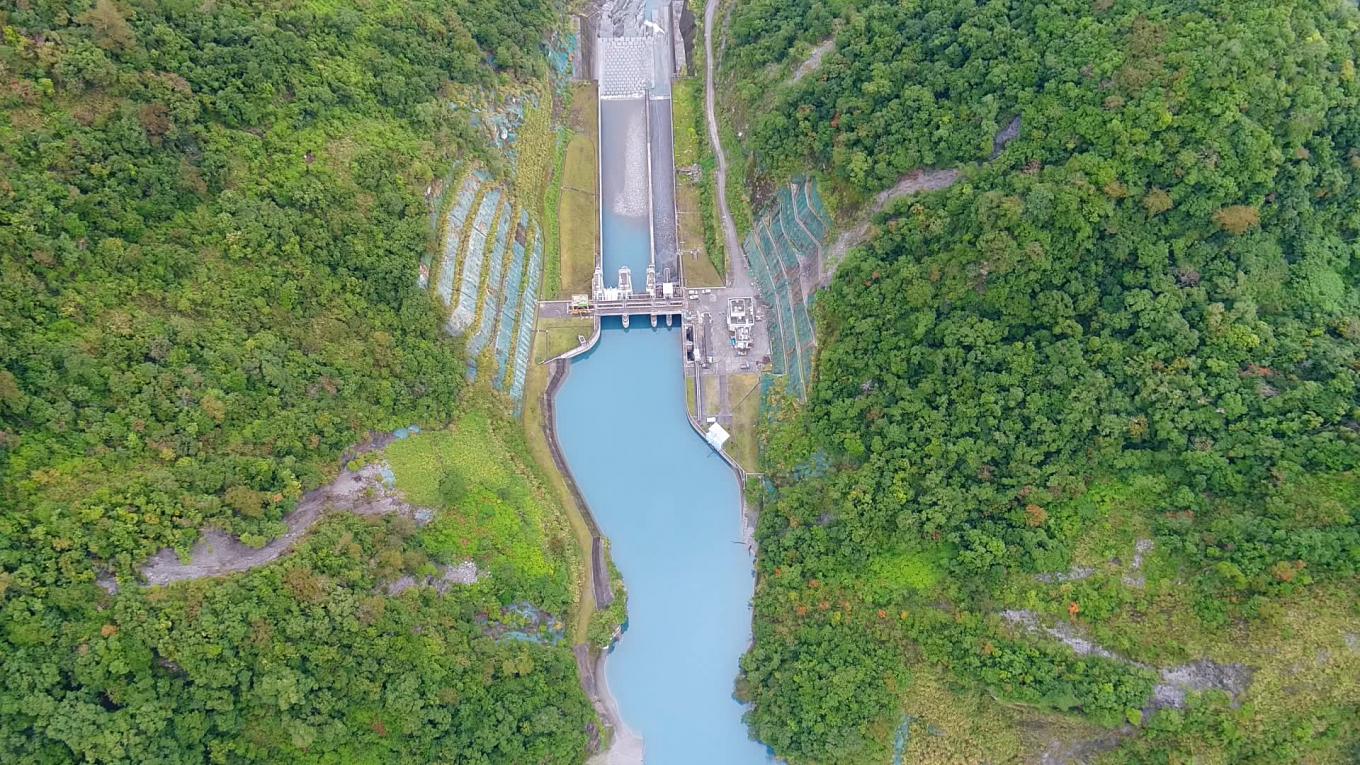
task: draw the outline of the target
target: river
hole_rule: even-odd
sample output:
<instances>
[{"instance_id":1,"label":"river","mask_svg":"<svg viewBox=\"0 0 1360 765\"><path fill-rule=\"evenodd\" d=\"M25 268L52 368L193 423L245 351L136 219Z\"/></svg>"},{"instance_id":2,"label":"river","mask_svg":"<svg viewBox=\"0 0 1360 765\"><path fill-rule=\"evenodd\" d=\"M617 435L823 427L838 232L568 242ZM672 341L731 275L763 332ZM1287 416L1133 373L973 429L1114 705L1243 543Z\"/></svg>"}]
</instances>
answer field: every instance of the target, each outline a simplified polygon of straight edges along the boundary
<instances>
[{"instance_id":1,"label":"river","mask_svg":"<svg viewBox=\"0 0 1360 765\"><path fill-rule=\"evenodd\" d=\"M606 662L606 680L628 728L644 741L647 765L746 765L770 761L765 747L751 740L741 717L743 709L732 697L739 657L749 643L753 564L742 538L739 491L734 471L696 434L687 418L678 329L653 329L640 320L624 331L615 320L592 351L576 360L556 399L558 438L578 484L611 546L611 552L628 588L629 627Z\"/></svg>"},{"instance_id":2,"label":"river","mask_svg":"<svg viewBox=\"0 0 1360 765\"><path fill-rule=\"evenodd\" d=\"M650 327L645 317L636 317L629 330L617 319L606 319L598 345L575 361L556 399L556 429L560 447L588 506L611 545L611 554L627 586L629 620L624 634L604 663L604 680L622 719L616 747L604 758L610 765L638 762L638 739L648 765L753 765L772 761L765 746L751 740L733 693L740 656L750 642L754 565L745 539L736 472L693 429L687 416L680 328ZM627 264L640 291L654 246L659 276L676 266L669 46L654 48L652 99L624 96L600 101L601 258L606 282L614 285L618 268ZM667 23L660 0L644 0L653 17Z\"/></svg>"}]
</instances>

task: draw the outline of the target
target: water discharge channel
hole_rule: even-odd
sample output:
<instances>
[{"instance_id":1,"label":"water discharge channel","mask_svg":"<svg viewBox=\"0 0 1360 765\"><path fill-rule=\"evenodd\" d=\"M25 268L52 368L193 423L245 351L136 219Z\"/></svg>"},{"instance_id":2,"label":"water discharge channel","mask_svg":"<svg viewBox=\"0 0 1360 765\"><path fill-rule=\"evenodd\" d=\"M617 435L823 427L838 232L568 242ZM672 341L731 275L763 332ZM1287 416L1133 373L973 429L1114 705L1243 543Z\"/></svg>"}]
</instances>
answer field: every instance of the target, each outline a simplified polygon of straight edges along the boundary
<instances>
[{"instance_id":1,"label":"water discharge channel","mask_svg":"<svg viewBox=\"0 0 1360 765\"><path fill-rule=\"evenodd\" d=\"M680 329L635 322L625 331L617 318L605 318L600 343L576 360L555 401L557 439L579 488L611 546L611 554L628 588L629 621L626 632L605 662L604 680L621 716L620 743L603 758L611 765L644 761L649 765L752 765L771 761L766 748L750 738L741 717L744 708L732 697L739 659L750 640L753 563L744 533L736 472L696 433L687 416ZM600 107L602 267L610 277L624 264L640 277L655 246L660 267L674 254L674 214L654 216L656 209L673 210L673 160L670 131L669 55L658 55L657 76L646 98L603 98Z\"/></svg>"}]
</instances>

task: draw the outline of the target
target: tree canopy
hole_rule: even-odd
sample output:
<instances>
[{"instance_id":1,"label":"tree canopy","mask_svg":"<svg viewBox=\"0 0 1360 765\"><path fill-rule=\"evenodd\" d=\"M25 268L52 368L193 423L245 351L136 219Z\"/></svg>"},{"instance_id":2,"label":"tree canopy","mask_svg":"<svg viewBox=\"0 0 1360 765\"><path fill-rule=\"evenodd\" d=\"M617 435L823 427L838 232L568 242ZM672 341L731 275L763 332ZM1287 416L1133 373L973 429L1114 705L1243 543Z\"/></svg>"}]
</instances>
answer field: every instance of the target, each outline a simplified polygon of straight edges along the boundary
<instances>
[{"instance_id":1,"label":"tree canopy","mask_svg":"<svg viewBox=\"0 0 1360 765\"><path fill-rule=\"evenodd\" d=\"M762 507L755 646L745 659L753 729L793 762L862 762L888 756L896 696L914 666L939 665L1001 697L1114 725L1137 713L1153 683L1137 666L1087 657L1015 633L995 615L1039 573L1066 570L1106 514L1135 517L1156 545L1164 580L1190 592L1182 616L1206 633L1255 617L1308 584L1350 582L1360 568L1360 522L1355 471L1360 461L1360 307L1356 287L1360 149L1357 14L1347 2L1266 2L921 0L907 3L814 4L836 15L835 50L807 78L766 90L751 85L780 81L768 67L800 62L728 54L739 114L753 115L747 149L766 178L814 170L850 207L919 168L961 167L964 177L949 190L902 200L879 216L874 236L849 256L817 304L818 357L810 401L771 432L765 457L775 488ZM1119 611L1103 598L1154 611L1150 596L1116 580L1061 617L1092 631ZM894 585L880 559L887 553L925 561L942 576L925 587ZM824 691L834 677L859 675L872 690L839 697ZM736 7L733 29L757 28L764 5ZM1017 116L1021 135L1002 149L995 139ZM1358 733L1336 722L1329 745Z\"/></svg>"},{"instance_id":2,"label":"tree canopy","mask_svg":"<svg viewBox=\"0 0 1360 765\"><path fill-rule=\"evenodd\" d=\"M217 527L255 545L277 536L302 494L333 477L342 452L374 431L454 420L466 362L416 282L417 264L432 240L425 194L453 163L488 151L448 97L543 73L542 42L559 16L547 0L380 0L370 3L141 0L30 0L0 9L0 523L0 760L7 762L562 762L582 759L593 713L579 688L567 648L497 639L491 627L514 598L537 597L560 609L571 597L562 570L519 588L514 577L444 595L423 587L389 598L383 589L394 577L430 575L432 542L406 521L335 518L283 562L234 578L146 590L137 585L139 566L160 547L187 551L203 527ZM507 513L497 484L468 489ZM105 573L123 584L115 595L95 585Z\"/></svg>"}]
</instances>

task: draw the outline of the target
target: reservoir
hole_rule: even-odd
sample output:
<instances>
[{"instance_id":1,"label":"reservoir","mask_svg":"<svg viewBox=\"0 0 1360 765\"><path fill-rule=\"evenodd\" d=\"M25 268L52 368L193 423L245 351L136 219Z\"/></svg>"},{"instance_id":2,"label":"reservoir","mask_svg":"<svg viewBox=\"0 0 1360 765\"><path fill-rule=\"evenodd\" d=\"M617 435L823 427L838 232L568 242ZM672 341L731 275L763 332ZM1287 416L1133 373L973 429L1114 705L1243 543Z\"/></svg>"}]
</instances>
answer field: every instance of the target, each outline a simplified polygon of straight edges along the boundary
<instances>
[{"instance_id":1,"label":"reservoir","mask_svg":"<svg viewBox=\"0 0 1360 765\"><path fill-rule=\"evenodd\" d=\"M739 659L750 638L749 600L753 591L752 560L742 539L739 490L734 472L693 430L686 416L679 329L653 329L638 321L627 331L608 318L599 345L576 361L557 397L557 434L577 483L611 545L611 553L628 588L629 627L606 662L606 679L627 727L643 740L647 765L747 765L769 761L765 747L751 740L741 717L743 708L731 697Z\"/></svg>"}]
</instances>

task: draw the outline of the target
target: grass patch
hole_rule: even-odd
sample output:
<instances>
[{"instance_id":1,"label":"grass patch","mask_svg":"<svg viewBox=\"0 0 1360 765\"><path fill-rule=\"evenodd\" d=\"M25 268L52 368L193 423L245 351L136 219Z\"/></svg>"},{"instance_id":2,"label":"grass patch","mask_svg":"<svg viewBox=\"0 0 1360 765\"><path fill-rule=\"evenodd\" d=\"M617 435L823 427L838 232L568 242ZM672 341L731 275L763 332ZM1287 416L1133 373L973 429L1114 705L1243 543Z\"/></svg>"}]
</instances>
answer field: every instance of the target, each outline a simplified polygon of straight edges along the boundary
<instances>
[{"instance_id":1,"label":"grass patch","mask_svg":"<svg viewBox=\"0 0 1360 765\"><path fill-rule=\"evenodd\" d=\"M562 292L561 221L561 202L567 151L570 134L565 132L557 139L552 181L547 190L544 201L544 210L543 235L545 239L544 256L544 277L542 294L546 296L557 296Z\"/></svg>"},{"instance_id":2,"label":"grass patch","mask_svg":"<svg viewBox=\"0 0 1360 765\"><path fill-rule=\"evenodd\" d=\"M730 440L725 450L748 472L758 472L758 436L757 431L760 403L759 374L729 375L729 403L733 417Z\"/></svg>"},{"instance_id":3,"label":"grass patch","mask_svg":"<svg viewBox=\"0 0 1360 765\"><path fill-rule=\"evenodd\" d=\"M542 223L545 239L545 294L552 294L555 283L561 280L555 265L558 260L555 210L550 214L548 203L562 179L558 171L560 148L557 134L552 125L552 87L546 77L533 87L538 99L526 99L525 115L515 145L518 158L514 179L514 193L520 205L527 207L532 217Z\"/></svg>"},{"instance_id":4,"label":"grass patch","mask_svg":"<svg viewBox=\"0 0 1360 765\"><path fill-rule=\"evenodd\" d=\"M599 217L596 168L597 158L594 140L581 133L572 134L565 153L564 180L560 203L560 266L562 277L558 293L562 298L574 294L589 294L599 243Z\"/></svg>"},{"instance_id":5,"label":"grass patch","mask_svg":"<svg viewBox=\"0 0 1360 765\"><path fill-rule=\"evenodd\" d=\"M583 564L577 568L577 596L570 621L572 644L579 644L588 641L591 625L596 624L593 573L590 563L592 552L592 537L584 516L584 509L578 506L562 474L556 468L545 433L542 399L548 380L548 368L533 363L529 368L526 381L522 426L527 449L558 503L563 508L576 546L576 555Z\"/></svg>"},{"instance_id":6,"label":"grass patch","mask_svg":"<svg viewBox=\"0 0 1360 765\"><path fill-rule=\"evenodd\" d=\"M533 364L536 366L578 346L580 336L590 337L594 331L594 319L587 317L572 317L563 319L543 319L538 322L535 332L533 347Z\"/></svg>"},{"instance_id":7,"label":"grass patch","mask_svg":"<svg viewBox=\"0 0 1360 765\"><path fill-rule=\"evenodd\" d=\"M870 587L886 594L899 593L906 591L921 593L932 591L939 583L951 552L948 547L940 545L931 548L921 549L905 549L873 557L869 565L870 577Z\"/></svg>"},{"instance_id":8,"label":"grass patch","mask_svg":"<svg viewBox=\"0 0 1360 765\"><path fill-rule=\"evenodd\" d=\"M709 255L704 232L705 217L700 202L701 188L682 175L677 178L676 195L681 261L686 287L721 287L726 282L717 269L713 258Z\"/></svg>"},{"instance_id":9,"label":"grass patch","mask_svg":"<svg viewBox=\"0 0 1360 765\"><path fill-rule=\"evenodd\" d=\"M565 146L561 180L561 193L558 205L560 232L557 239L560 255L556 260L560 264L561 284L554 294L560 297L589 293L599 246L599 218L596 89L592 83L580 83L573 87L569 120L571 135Z\"/></svg>"},{"instance_id":10,"label":"grass patch","mask_svg":"<svg viewBox=\"0 0 1360 765\"><path fill-rule=\"evenodd\" d=\"M700 375L702 398L702 406L701 419L704 420L703 425L707 427L706 418L719 414L719 381L717 375Z\"/></svg>"},{"instance_id":11,"label":"grass patch","mask_svg":"<svg viewBox=\"0 0 1360 765\"><path fill-rule=\"evenodd\" d=\"M691 77L678 80L673 86L673 114L676 151L677 185L677 203L682 251L687 284L695 286L721 286L725 283L726 256L716 204L716 160L709 142L703 103L703 77ZM697 169L697 174L681 173L686 168ZM701 60L695 65L702 67Z\"/></svg>"},{"instance_id":12,"label":"grass patch","mask_svg":"<svg viewBox=\"0 0 1360 765\"><path fill-rule=\"evenodd\" d=\"M672 89L672 102L674 127L675 161L677 168L697 164L706 148L706 140L704 136L703 95L703 79L698 77L687 77L674 81Z\"/></svg>"},{"instance_id":13,"label":"grass patch","mask_svg":"<svg viewBox=\"0 0 1360 765\"><path fill-rule=\"evenodd\" d=\"M491 586L506 598L525 598L548 610L562 613L574 603L578 594L572 584L584 566L571 540L567 519L527 459L529 454L511 419L495 412L491 406L473 404L471 410L446 429L420 433L391 444L383 453L395 476L397 488L414 504L435 509L435 517L419 534L420 545L429 556L445 564L471 559L490 574Z\"/></svg>"},{"instance_id":14,"label":"grass patch","mask_svg":"<svg viewBox=\"0 0 1360 765\"><path fill-rule=\"evenodd\" d=\"M903 700L903 713L909 720L909 734L903 762L931 763L935 765L969 765L982 762L1021 762L1024 748L1011 710L1006 709L979 690L950 687L944 677L931 667L914 667Z\"/></svg>"}]
</instances>

